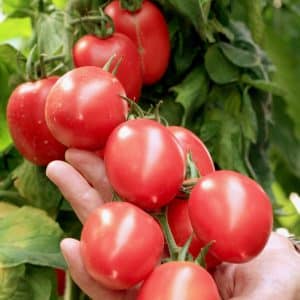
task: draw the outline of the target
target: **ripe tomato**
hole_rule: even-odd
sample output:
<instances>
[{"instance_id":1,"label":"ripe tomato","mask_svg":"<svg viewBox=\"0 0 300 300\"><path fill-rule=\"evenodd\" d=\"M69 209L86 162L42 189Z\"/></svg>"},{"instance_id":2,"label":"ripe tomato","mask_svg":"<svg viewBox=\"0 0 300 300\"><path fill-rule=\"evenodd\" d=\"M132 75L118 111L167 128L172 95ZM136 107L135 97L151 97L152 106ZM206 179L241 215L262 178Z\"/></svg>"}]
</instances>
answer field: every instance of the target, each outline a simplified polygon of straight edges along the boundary
<instances>
[{"instance_id":1,"label":"ripe tomato","mask_svg":"<svg viewBox=\"0 0 300 300\"><path fill-rule=\"evenodd\" d=\"M65 147L55 139L47 127L44 114L46 98L50 90L58 79L58 77L52 77L42 79L35 82L28 82L20 85L14 90L9 99L7 107L7 120L11 135L14 143L19 152L28 160L38 165L46 165L52 160L64 158Z\"/></svg>"},{"instance_id":2,"label":"ripe tomato","mask_svg":"<svg viewBox=\"0 0 300 300\"><path fill-rule=\"evenodd\" d=\"M197 235L205 244L215 239L215 242L210 249L214 256L223 261L238 263L245 262L256 256L264 248L272 229L272 223L273 219L271 203L267 195L259 185L253 180L243 175L233 171L217 171L201 178L192 191L189 200L189 213L192 225Z\"/></svg>"},{"instance_id":3,"label":"ripe tomato","mask_svg":"<svg viewBox=\"0 0 300 300\"><path fill-rule=\"evenodd\" d=\"M164 243L163 234L159 225L151 216L132 204L124 202L111 202L103 205L94 211L88 218L83 227L81 238L81 250L82 256L86 270L94 279L98 281L106 287L112 289L127 289L144 280L159 262L162 254Z\"/></svg>"},{"instance_id":4,"label":"ripe tomato","mask_svg":"<svg viewBox=\"0 0 300 300\"><path fill-rule=\"evenodd\" d=\"M177 126L169 126L168 128L174 135L179 142L183 149L186 155L191 151L192 158L195 164L199 171L201 176L204 176L210 173L215 171L214 164L209 152L204 143L194 133L187 129L183 127Z\"/></svg>"},{"instance_id":5,"label":"ripe tomato","mask_svg":"<svg viewBox=\"0 0 300 300\"><path fill-rule=\"evenodd\" d=\"M163 264L157 267L144 282L137 296L137 300L193 300L220 300L220 298L216 284L210 274L204 269L198 265L191 262L175 261Z\"/></svg>"},{"instance_id":6,"label":"ripe tomato","mask_svg":"<svg viewBox=\"0 0 300 300\"><path fill-rule=\"evenodd\" d=\"M53 135L63 144L67 146L89 150L96 150L101 148L105 145L106 141L112 130L126 119L127 109L127 105L120 95L125 95L124 88L120 83L112 74L94 66L86 66L69 71L58 80L51 90L47 98L45 112L46 110L46 122Z\"/></svg>"},{"instance_id":7,"label":"ripe tomato","mask_svg":"<svg viewBox=\"0 0 300 300\"><path fill-rule=\"evenodd\" d=\"M145 209L154 210L165 205L173 199L179 190L184 178L185 169L185 165L183 153L174 136L162 125L157 122L146 119L138 119L128 121L120 125L113 131L106 144L104 155L104 160L108 178L112 186L119 195L125 200L133 203Z\"/></svg>"},{"instance_id":8,"label":"ripe tomato","mask_svg":"<svg viewBox=\"0 0 300 300\"><path fill-rule=\"evenodd\" d=\"M106 6L105 13L113 19L116 32L120 32L126 35L134 41L138 48L141 59L143 74L143 82L146 84L152 84L158 81L163 75L167 69L170 55L170 39L167 24L164 17L158 8L149 1L143 1L141 9L139 11L132 13L121 8L120 1L116 0Z\"/></svg>"},{"instance_id":9,"label":"ripe tomato","mask_svg":"<svg viewBox=\"0 0 300 300\"><path fill-rule=\"evenodd\" d=\"M188 209L188 200L184 200L175 198L172 202L168 204L167 215L168 223L176 243L178 246L182 247L187 241L193 233L193 230L189 216ZM202 247L207 246L194 234L191 244L189 248L189 253L195 258L198 256ZM221 262L213 256L210 251L207 254L205 259L208 270L209 269L213 268Z\"/></svg>"},{"instance_id":10,"label":"ripe tomato","mask_svg":"<svg viewBox=\"0 0 300 300\"><path fill-rule=\"evenodd\" d=\"M55 269L57 281L57 292L59 296L63 296L65 291L66 278L66 274L64 270L60 269Z\"/></svg>"},{"instance_id":11,"label":"ripe tomato","mask_svg":"<svg viewBox=\"0 0 300 300\"><path fill-rule=\"evenodd\" d=\"M116 64L120 60L121 62L117 70L116 76L123 86L128 97L136 101L138 100L141 92L142 84L142 72L140 58L136 47L132 40L125 35L120 33L115 33L108 38L102 39L99 37L91 35L85 35L76 42L73 48L73 59L76 67L87 66L94 66L103 67L114 54L115 58L111 66L112 71Z\"/></svg>"}]
</instances>

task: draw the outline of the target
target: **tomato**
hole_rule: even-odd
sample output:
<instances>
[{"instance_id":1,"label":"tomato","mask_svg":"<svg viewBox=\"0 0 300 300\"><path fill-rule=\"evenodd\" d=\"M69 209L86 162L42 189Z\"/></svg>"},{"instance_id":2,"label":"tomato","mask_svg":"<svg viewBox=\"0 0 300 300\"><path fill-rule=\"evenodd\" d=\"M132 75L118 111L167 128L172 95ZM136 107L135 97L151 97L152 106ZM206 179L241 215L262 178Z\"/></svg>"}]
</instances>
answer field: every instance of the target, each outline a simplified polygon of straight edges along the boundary
<instances>
[{"instance_id":1,"label":"tomato","mask_svg":"<svg viewBox=\"0 0 300 300\"><path fill-rule=\"evenodd\" d=\"M158 81L164 74L168 66L170 55L170 41L168 27L164 17L158 8L149 1L143 1L141 9L139 11L132 13L126 10L122 9L118 0L115 0L106 6L105 13L113 19L116 32L120 32L126 35L134 41L138 48L141 59L143 74L143 80L144 84L152 84Z\"/></svg>"},{"instance_id":2,"label":"tomato","mask_svg":"<svg viewBox=\"0 0 300 300\"><path fill-rule=\"evenodd\" d=\"M120 83L112 74L94 66L86 66L69 71L58 80L51 90L47 98L45 112L46 110L46 121L49 128L53 135L65 146L90 150L95 150L103 148L109 135L114 128L126 119L127 110L127 106L125 102L119 95L125 95L124 88Z\"/></svg>"},{"instance_id":3,"label":"tomato","mask_svg":"<svg viewBox=\"0 0 300 300\"><path fill-rule=\"evenodd\" d=\"M201 176L204 176L210 173L215 171L214 164L210 154L204 143L202 142L200 138L196 136L193 132L183 127L177 126L169 126L168 128L174 135L179 142L183 149L186 155L191 151L192 158Z\"/></svg>"},{"instance_id":4,"label":"tomato","mask_svg":"<svg viewBox=\"0 0 300 300\"><path fill-rule=\"evenodd\" d=\"M168 223L174 238L177 245L182 247L190 237L193 233L193 238L191 244L189 248L189 253L195 258L198 256L202 247L206 246L194 233L190 220L188 210L188 200L186 200L175 198L172 202L168 204L167 215ZM209 251L205 259L208 270L220 264L220 261L215 258Z\"/></svg>"},{"instance_id":5,"label":"tomato","mask_svg":"<svg viewBox=\"0 0 300 300\"><path fill-rule=\"evenodd\" d=\"M197 235L205 244L214 240L215 242L210 249L213 255L222 261L237 263L245 262L256 256L264 248L272 229L272 223L273 219L271 203L267 195L261 187L253 180L246 176L233 171L222 170L212 173L202 177L193 189L191 193L188 206L191 223Z\"/></svg>"},{"instance_id":6,"label":"tomato","mask_svg":"<svg viewBox=\"0 0 300 300\"><path fill-rule=\"evenodd\" d=\"M164 245L164 241L163 234L158 223L151 216L132 204L124 202L111 202L103 205L94 211L88 218L83 227L80 244L83 261L86 269L90 276L108 288L113 289L127 289L144 280L158 263L161 257Z\"/></svg>"},{"instance_id":7,"label":"tomato","mask_svg":"<svg viewBox=\"0 0 300 300\"><path fill-rule=\"evenodd\" d=\"M182 150L173 135L164 126L157 122L146 119L136 119L127 121L119 126L113 131L106 144L104 155L104 160L108 178L115 191L125 200L131 202L144 209L155 210L165 205L172 200L179 190L184 179L185 167L185 163Z\"/></svg>"},{"instance_id":8,"label":"tomato","mask_svg":"<svg viewBox=\"0 0 300 300\"><path fill-rule=\"evenodd\" d=\"M117 70L116 76L123 86L128 97L136 101L137 101L140 95L142 86L142 72L140 58L136 47L132 40L125 35L120 33L115 33L111 36L104 39L91 35L85 35L76 42L73 48L73 59L76 67L87 66L94 66L103 67L112 56L112 55L116 55L110 69L111 71L120 60L121 62Z\"/></svg>"},{"instance_id":9,"label":"tomato","mask_svg":"<svg viewBox=\"0 0 300 300\"><path fill-rule=\"evenodd\" d=\"M55 269L57 281L57 292L59 296L60 296L64 295L66 279L66 274L64 270L60 269Z\"/></svg>"},{"instance_id":10,"label":"tomato","mask_svg":"<svg viewBox=\"0 0 300 300\"><path fill-rule=\"evenodd\" d=\"M28 160L38 165L46 165L52 160L64 158L65 147L55 139L47 127L44 114L46 98L50 90L58 79L58 77L52 77L42 79L35 82L27 82L20 85L13 91L8 101L7 110L7 121L14 144L20 153Z\"/></svg>"},{"instance_id":11,"label":"tomato","mask_svg":"<svg viewBox=\"0 0 300 300\"><path fill-rule=\"evenodd\" d=\"M204 269L198 265L191 262L176 261L163 264L157 267L144 282L137 296L137 300L204 300L220 300L217 287L211 275Z\"/></svg>"}]
</instances>

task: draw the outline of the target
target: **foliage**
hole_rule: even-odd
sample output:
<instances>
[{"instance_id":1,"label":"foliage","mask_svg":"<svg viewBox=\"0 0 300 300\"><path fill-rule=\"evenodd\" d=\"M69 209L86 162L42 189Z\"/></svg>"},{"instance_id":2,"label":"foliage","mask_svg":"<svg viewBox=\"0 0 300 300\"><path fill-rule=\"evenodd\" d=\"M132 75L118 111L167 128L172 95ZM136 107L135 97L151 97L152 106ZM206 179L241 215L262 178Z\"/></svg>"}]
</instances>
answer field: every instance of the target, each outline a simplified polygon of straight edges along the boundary
<instances>
[{"instance_id":1,"label":"foliage","mask_svg":"<svg viewBox=\"0 0 300 300\"><path fill-rule=\"evenodd\" d=\"M289 199L290 192L299 192L300 164L300 103L298 99L300 88L298 81L300 74L300 0L279 1L280 7L274 6L276 1L198 0L156 0L168 20L172 49L172 55L167 72L160 82L150 87L143 87L141 105L146 108L162 100L161 113L171 124L178 124L188 127L201 137L210 150L217 168L237 170L259 181L272 198L276 220L275 227L284 226L295 234L300 235L300 215ZM6 123L6 106L10 94L17 84L28 79L30 74L41 75L39 56L43 54L45 59L51 61L47 66L47 72L59 75L72 68L71 47L82 34L92 28L83 26L73 26L71 21L81 15L85 15L105 2L100 0L25 0L3 0L1 8L6 17L0 24L0 226L0 299L56 299L53 267L65 267L59 251L59 242L64 233L69 236L78 236L81 226L59 192L47 179L43 169L23 160L13 146Z\"/></svg>"}]
</instances>

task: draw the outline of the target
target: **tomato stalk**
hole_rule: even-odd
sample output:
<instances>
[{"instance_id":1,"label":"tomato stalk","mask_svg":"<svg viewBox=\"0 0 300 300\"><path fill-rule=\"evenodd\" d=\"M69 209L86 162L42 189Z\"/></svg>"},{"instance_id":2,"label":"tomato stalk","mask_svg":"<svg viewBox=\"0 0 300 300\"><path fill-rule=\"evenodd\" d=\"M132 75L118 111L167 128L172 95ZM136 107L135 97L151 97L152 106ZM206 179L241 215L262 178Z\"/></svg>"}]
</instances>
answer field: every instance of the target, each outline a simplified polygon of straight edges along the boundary
<instances>
[{"instance_id":1,"label":"tomato stalk","mask_svg":"<svg viewBox=\"0 0 300 300\"><path fill-rule=\"evenodd\" d=\"M135 12L141 9L142 5L142 0L120 0L121 8L127 10L131 12Z\"/></svg>"},{"instance_id":2,"label":"tomato stalk","mask_svg":"<svg viewBox=\"0 0 300 300\"><path fill-rule=\"evenodd\" d=\"M194 261L196 263L205 268L207 268L207 267L205 259L206 255L207 255L210 248L215 241L210 241L212 242L209 242L206 246L202 247L199 254Z\"/></svg>"}]
</instances>

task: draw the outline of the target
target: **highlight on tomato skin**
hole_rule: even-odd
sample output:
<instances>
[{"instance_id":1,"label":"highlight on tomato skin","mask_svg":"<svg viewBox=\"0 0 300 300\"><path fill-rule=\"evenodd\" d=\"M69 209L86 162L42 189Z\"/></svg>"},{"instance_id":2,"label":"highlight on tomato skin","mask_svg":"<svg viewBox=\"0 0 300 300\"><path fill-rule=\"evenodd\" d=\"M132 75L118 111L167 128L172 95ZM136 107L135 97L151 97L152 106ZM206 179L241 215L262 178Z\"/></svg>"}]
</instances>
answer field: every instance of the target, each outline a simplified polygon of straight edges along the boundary
<instances>
[{"instance_id":1,"label":"highlight on tomato skin","mask_svg":"<svg viewBox=\"0 0 300 300\"><path fill-rule=\"evenodd\" d=\"M185 161L182 149L177 142L175 138L166 128L166 127L155 121L147 119L137 119L125 122L120 125L113 131L108 140L105 148L104 159L105 166L108 178L113 188L120 197L124 200L132 203L146 210L153 211L167 205L176 195L179 191L184 179L185 171Z\"/></svg>"},{"instance_id":2,"label":"highlight on tomato skin","mask_svg":"<svg viewBox=\"0 0 300 300\"><path fill-rule=\"evenodd\" d=\"M142 70L141 63L138 51L132 40L122 33L115 33L110 36L105 38L89 34L82 36L74 45L72 50L74 63L76 67L91 66L104 67L107 62L113 57L113 58L109 71L111 72L117 67L115 76L116 76L123 86L128 97L134 101L138 101L141 93L142 85Z\"/></svg>"},{"instance_id":3,"label":"highlight on tomato skin","mask_svg":"<svg viewBox=\"0 0 300 300\"><path fill-rule=\"evenodd\" d=\"M42 79L32 82L25 82L16 87L10 96L8 101L6 113L9 130L15 146L20 153L28 160L37 165L43 166L47 165L50 161L57 159L64 159L64 155L66 147L55 138L50 131L46 123L44 110L47 96L52 88L59 78L56 76L52 76L47 78Z\"/></svg>"},{"instance_id":4,"label":"highlight on tomato skin","mask_svg":"<svg viewBox=\"0 0 300 300\"><path fill-rule=\"evenodd\" d=\"M190 152L192 156L192 159L200 173L200 176L204 176L210 173L215 171L213 160L207 148L200 138L193 133L193 132L188 129L181 126L168 126L168 128L176 138L183 149L186 156Z\"/></svg>"},{"instance_id":5,"label":"highlight on tomato skin","mask_svg":"<svg viewBox=\"0 0 300 300\"><path fill-rule=\"evenodd\" d=\"M127 202L108 202L96 209L88 218L84 224L81 236L80 243L81 253L85 267L90 276L107 288L115 290L121 290L130 288L144 280L159 263L162 256L164 244L164 239L162 231L159 225L154 218L139 208Z\"/></svg>"},{"instance_id":6,"label":"highlight on tomato skin","mask_svg":"<svg viewBox=\"0 0 300 300\"><path fill-rule=\"evenodd\" d=\"M165 73L168 67L171 52L170 35L169 37L168 25L162 13L157 6L150 1L143 1L141 9L135 12L130 12L121 8L120 1L118 0L114 0L105 7L104 12L113 19L115 27L115 31L127 35L136 45L140 54L143 76L143 83L146 85L150 85L155 83L160 80Z\"/></svg>"},{"instance_id":7,"label":"highlight on tomato skin","mask_svg":"<svg viewBox=\"0 0 300 300\"><path fill-rule=\"evenodd\" d=\"M92 66L86 66L71 70L63 75L54 85L48 95L45 108L45 112L47 125L55 138L67 147L77 148L87 150L97 150L103 148L109 136L113 129L126 120L128 109L127 105L121 96L126 96L125 91L118 79L110 73L98 67Z\"/></svg>"},{"instance_id":8,"label":"highlight on tomato skin","mask_svg":"<svg viewBox=\"0 0 300 300\"><path fill-rule=\"evenodd\" d=\"M217 287L211 275L203 268L193 262L179 261L172 261L161 265L155 268L153 272L149 276L143 283L137 295L137 300L182 300L220 300L220 298Z\"/></svg>"},{"instance_id":9,"label":"highlight on tomato skin","mask_svg":"<svg viewBox=\"0 0 300 300\"><path fill-rule=\"evenodd\" d=\"M188 205L189 214L192 226L199 239L205 244L215 240L210 249L213 255L221 261L236 263L241 263L249 261L260 253L263 249L272 231L273 219L273 214L271 202L268 196L258 183L246 176L234 171L226 170L220 170L212 173L200 178L190 194Z\"/></svg>"}]
</instances>

